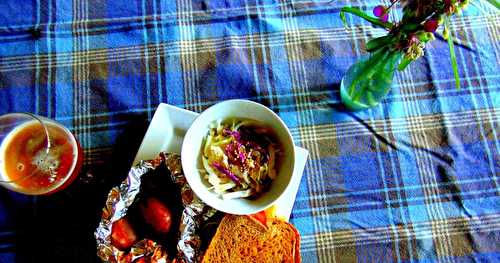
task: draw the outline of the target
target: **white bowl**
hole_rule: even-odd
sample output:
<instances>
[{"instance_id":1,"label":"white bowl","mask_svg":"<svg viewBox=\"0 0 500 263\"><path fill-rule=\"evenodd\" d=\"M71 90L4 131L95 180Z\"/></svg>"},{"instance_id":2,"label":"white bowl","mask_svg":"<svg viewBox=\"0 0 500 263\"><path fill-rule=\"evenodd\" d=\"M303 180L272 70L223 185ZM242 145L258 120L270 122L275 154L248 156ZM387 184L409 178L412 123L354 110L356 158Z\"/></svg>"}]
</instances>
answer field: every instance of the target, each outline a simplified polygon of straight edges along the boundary
<instances>
[{"instance_id":1,"label":"white bowl","mask_svg":"<svg viewBox=\"0 0 500 263\"><path fill-rule=\"evenodd\" d=\"M181 156L182 165L187 181L194 192L202 201L214 208L226 213L242 215L256 213L265 209L272 205L285 191L289 185L292 175L295 162L295 151L292 137L289 130L281 119L272 111L268 108L258 103L246 100L227 100L212 106L200 114L191 125L186 134L182 145ZM253 200L243 198L233 199L223 199L217 194L208 188L212 187L199 170L203 169L201 158L201 151L204 138L208 133L210 124L218 120L229 118L245 118L257 120L273 129L282 148L281 164L277 169L277 176L272 182L270 189L262 194L257 198Z\"/></svg>"}]
</instances>

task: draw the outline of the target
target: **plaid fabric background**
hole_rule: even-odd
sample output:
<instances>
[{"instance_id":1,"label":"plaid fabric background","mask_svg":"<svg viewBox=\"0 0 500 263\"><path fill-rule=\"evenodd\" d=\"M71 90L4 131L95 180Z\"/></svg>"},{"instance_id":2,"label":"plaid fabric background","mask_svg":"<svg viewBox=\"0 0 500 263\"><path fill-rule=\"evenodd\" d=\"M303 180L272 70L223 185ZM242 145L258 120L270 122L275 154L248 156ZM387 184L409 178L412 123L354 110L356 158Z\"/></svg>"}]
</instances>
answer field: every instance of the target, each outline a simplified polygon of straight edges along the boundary
<instances>
[{"instance_id":1,"label":"plaid fabric background","mask_svg":"<svg viewBox=\"0 0 500 263\"><path fill-rule=\"evenodd\" d=\"M80 0L1 0L0 5L0 113L27 111L55 119L73 130L85 151L85 165L81 180L67 190L54 196L33 198L0 189L0 261L45 261L86 262L95 261L95 245L92 235L109 188L123 179L156 106L163 102L198 112L219 101L234 98L245 98L263 103L279 114L290 128L297 144L308 149L310 154L291 219L302 235L301 251L304 262L496 262L500 261L499 134L500 80L500 12L484 1L477 0L460 16L453 18L453 35L460 43L456 49L462 89L455 89L446 42L439 38L427 47L425 56L396 75L393 90L379 107L354 113L344 111L340 103L339 84L348 67L366 53L365 44L371 38L385 33L348 14L349 29L344 29L339 18L339 9L346 5L358 6L368 11L383 1L282 1L266 0L212 1L188 0L166 1Z\"/></svg>"}]
</instances>

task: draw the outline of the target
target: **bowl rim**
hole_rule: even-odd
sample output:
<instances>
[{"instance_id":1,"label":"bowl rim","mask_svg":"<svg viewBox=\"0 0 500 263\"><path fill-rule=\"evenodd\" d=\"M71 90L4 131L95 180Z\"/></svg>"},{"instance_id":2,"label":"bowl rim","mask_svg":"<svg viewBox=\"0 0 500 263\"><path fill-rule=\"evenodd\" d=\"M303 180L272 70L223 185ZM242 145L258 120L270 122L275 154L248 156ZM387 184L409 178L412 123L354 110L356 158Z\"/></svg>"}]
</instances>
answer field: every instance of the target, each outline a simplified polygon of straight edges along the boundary
<instances>
[{"instance_id":1,"label":"bowl rim","mask_svg":"<svg viewBox=\"0 0 500 263\"><path fill-rule=\"evenodd\" d=\"M288 178L286 181L286 186L283 187L283 190L277 193L276 197L263 206L255 207L255 209L242 209L246 211L234 211L229 208L223 207L206 200L202 195L201 197L199 190L192 187L193 176L199 176L199 172L194 175L190 175L184 170L185 178L196 196L202 200L203 202L219 211L232 214L243 215L256 213L267 209L283 196L289 187L293 174L293 168L295 165L295 159L296 157L294 140L288 127L284 122L276 113L266 106L260 103L244 99L232 99L221 101L209 107L199 114L187 130L181 148L181 162L185 168L185 165L188 161L185 152L189 150L184 142L185 142L186 138L193 138L192 133L194 133L194 125L202 119L215 108L223 104L238 103L248 104L262 109L269 114L273 116L273 119L277 120L283 129L286 139L292 143L290 147L292 169L291 167ZM198 159L199 153L193 155Z\"/></svg>"}]
</instances>

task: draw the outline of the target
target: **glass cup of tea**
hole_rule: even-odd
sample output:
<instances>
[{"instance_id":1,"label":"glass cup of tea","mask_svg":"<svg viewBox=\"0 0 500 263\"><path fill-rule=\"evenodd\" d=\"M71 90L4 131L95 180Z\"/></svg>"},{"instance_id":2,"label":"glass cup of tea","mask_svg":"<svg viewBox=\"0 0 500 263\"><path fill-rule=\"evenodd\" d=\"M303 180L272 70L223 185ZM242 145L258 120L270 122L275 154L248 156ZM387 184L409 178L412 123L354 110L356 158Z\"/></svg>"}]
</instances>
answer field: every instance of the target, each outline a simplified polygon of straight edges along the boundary
<instances>
[{"instance_id":1,"label":"glass cup of tea","mask_svg":"<svg viewBox=\"0 0 500 263\"><path fill-rule=\"evenodd\" d=\"M83 154L80 146L74 135L65 127L56 121L29 113L11 113L0 116L0 185L17 192L30 195L38 195L51 194L66 188L77 176L80 170L83 159Z\"/></svg>"}]
</instances>

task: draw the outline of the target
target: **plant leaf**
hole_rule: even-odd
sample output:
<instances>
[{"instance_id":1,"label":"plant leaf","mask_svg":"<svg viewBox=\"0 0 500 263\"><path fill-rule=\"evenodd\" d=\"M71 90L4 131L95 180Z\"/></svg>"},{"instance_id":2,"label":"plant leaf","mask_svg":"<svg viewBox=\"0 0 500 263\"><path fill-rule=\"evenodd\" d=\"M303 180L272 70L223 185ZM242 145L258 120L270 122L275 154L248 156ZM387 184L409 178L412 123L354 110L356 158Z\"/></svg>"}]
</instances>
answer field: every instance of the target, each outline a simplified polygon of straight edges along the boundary
<instances>
[{"instance_id":1,"label":"plant leaf","mask_svg":"<svg viewBox=\"0 0 500 263\"><path fill-rule=\"evenodd\" d=\"M408 32L412 32L414 31L421 26L420 24L416 23L406 23L408 24L403 24L401 28L402 31Z\"/></svg>"},{"instance_id":2,"label":"plant leaf","mask_svg":"<svg viewBox=\"0 0 500 263\"><path fill-rule=\"evenodd\" d=\"M403 57L399 65L398 64L398 69L399 71L403 71L413 60L407 57L408 56L403 56Z\"/></svg>"},{"instance_id":3,"label":"plant leaf","mask_svg":"<svg viewBox=\"0 0 500 263\"><path fill-rule=\"evenodd\" d=\"M421 42L426 43L434 39L435 37L434 38L434 33L424 32L419 32L418 34L417 32L417 37Z\"/></svg>"},{"instance_id":4,"label":"plant leaf","mask_svg":"<svg viewBox=\"0 0 500 263\"><path fill-rule=\"evenodd\" d=\"M356 74L357 78L353 79L350 85L348 92L352 97L353 95L354 88L357 84L357 83L371 76L377 69L377 64L378 64L385 60L387 53L387 49L382 48L384 49L380 49L375 52L371 53L370 54L366 61L359 61L356 63L361 63L361 65L358 70L360 71Z\"/></svg>"},{"instance_id":5,"label":"plant leaf","mask_svg":"<svg viewBox=\"0 0 500 263\"><path fill-rule=\"evenodd\" d=\"M454 45L451 34L450 35L447 40L450 53L451 62L455 80L456 88L459 89L460 89L460 78L459 78L457 62L454 47ZM451 29L448 16L446 17L444 21L444 25L451 33Z\"/></svg>"},{"instance_id":6,"label":"plant leaf","mask_svg":"<svg viewBox=\"0 0 500 263\"><path fill-rule=\"evenodd\" d=\"M345 12L341 11L340 13L340 17L342 22L344 26L344 27L348 27L345 15Z\"/></svg>"},{"instance_id":7,"label":"plant leaf","mask_svg":"<svg viewBox=\"0 0 500 263\"><path fill-rule=\"evenodd\" d=\"M344 26L346 26L345 13L350 13L364 19L369 22L374 26L378 26L383 28L390 29L393 25L392 23L388 22L383 22L378 19L379 18L372 17L364 13L361 9L354 7L343 7L340 12L340 16L344 24Z\"/></svg>"},{"instance_id":8,"label":"plant leaf","mask_svg":"<svg viewBox=\"0 0 500 263\"><path fill-rule=\"evenodd\" d=\"M366 47L367 51L371 52L383 47L392 42L393 38L393 36L387 35L385 36L384 36L372 39L373 40L368 41Z\"/></svg>"},{"instance_id":9,"label":"plant leaf","mask_svg":"<svg viewBox=\"0 0 500 263\"><path fill-rule=\"evenodd\" d=\"M496 0L485 0L488 2L492 5L498 9L500 9L500 2Z\"/></svg>"}]
</instances>

